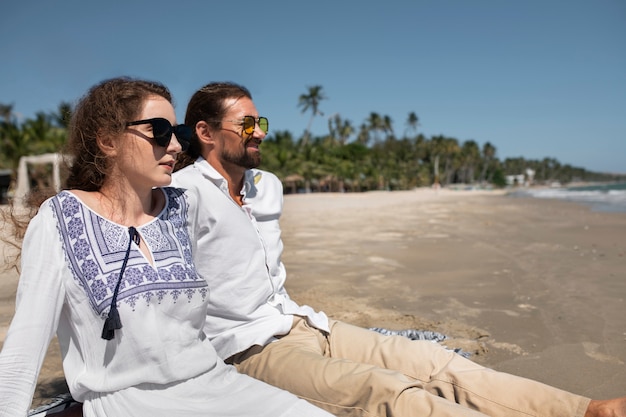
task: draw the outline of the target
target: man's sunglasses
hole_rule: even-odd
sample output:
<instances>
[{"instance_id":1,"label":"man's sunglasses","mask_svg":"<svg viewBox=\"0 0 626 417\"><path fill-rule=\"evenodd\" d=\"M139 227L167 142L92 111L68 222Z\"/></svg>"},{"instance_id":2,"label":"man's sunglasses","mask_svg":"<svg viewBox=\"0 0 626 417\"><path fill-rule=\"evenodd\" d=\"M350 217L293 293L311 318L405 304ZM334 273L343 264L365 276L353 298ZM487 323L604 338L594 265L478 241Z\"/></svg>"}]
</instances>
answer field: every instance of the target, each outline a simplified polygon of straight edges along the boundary
<instances>
[{"instance_id":1,"label":"man's sunglasses","mask_svg":"<svg viewBox=\"0 0 626 417\"><path fill-rule=\"evenodd\" d=\"M175 134L177 139L181 146L183 151L186 151L189 147L192 135L192 130L188 125L181 124L174 126L165 118L152 118L143 120L128 122L126 126L132 126L146 124L152 125L153 137L158 146L168 148L173 133Z\"/></svg>"},{"instance_id":2,"label":"man's sunglasses","mask_svg":"<svg viewBox=\"0 0 626 417\"><path fill-rule=\"evenodd\" d=\"M255 129L255 125L258 124L260 129L265 133L268 133L269 129L269 123L267 117L260 117L255 119L253 116L244 116L242 120L226 120L231 122L240 123L242 126L243 132L249 135L253 134Z\"/></svg>"}]
</instances>

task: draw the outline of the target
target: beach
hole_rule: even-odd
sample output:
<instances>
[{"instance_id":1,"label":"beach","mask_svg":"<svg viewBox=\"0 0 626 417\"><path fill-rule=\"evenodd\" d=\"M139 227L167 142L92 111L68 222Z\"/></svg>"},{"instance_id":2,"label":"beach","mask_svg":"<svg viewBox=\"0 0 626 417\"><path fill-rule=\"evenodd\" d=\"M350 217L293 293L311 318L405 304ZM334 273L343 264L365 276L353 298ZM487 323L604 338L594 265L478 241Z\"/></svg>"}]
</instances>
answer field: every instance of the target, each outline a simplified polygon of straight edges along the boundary
<instances>
[{"instance_id":1,"label":"beach","mask_svg":"<svg viewBox=\"0 0 626 417\"><path fill-rule=\"evenodd\" d=\"M285 195L281 223L285 247L283 259L287 269L287 289L293 299L327 313L330 317L365 327L377 327L393 330L416 329L437 331L449 337L442 344L471 353L472 359L486 366L527 377L593 398L607 398L626 395L626 213L598 212L576 203L546 199L508 197L503 191L417 189L409 191L354 193L326 193ZM41 373L34 405L65 389L57 344L54 340ZM0 274L0 341L4 339L13 311L17 275L13 270Z\"/></svg>"}]
</instances>

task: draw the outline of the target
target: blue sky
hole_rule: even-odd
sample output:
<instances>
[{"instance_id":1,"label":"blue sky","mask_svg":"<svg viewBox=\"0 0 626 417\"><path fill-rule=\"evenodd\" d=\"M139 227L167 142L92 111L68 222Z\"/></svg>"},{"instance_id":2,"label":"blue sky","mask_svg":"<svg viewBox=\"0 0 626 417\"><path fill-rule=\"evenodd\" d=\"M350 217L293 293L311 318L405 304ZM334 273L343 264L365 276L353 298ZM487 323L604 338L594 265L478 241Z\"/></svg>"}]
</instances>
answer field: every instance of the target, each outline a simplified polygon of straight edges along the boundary
<instances>
[{"instance_id":1,"label":"blue sky","mask_svg":"<svg viewBox=\"0 0 626 417\"><path fill-rule=\"evenodd\" d=\"M496 146L499 159L522 156L533 160L548 157L594 171L626 173L626 2L622 0L406 0L402 1L334 0L297 1L293 0L220 2L199 0L157 1L11 0L0 6L0 103L13 104L15 112L29 118L39 111L55 111L61 101L75 102L92 84L121 74L165 82L175 97L179 123L184 118L185 104L194 91L210 81L235 81L248 87L261 114L269 117L271 130L289 130L298 138L306 128L310 116L297 107L298 99L311 85L321 85L327 98L319 106L325 117L318 117L312 127L314 134L327 133L327 117L337 113L357 127L373 112L390 116L397 135L405 132L407 115L414 111L420 119L419 130L428 137L441 134L463 141L473 139L481 145L488 141Z\"/></svg>"}]
</instances>

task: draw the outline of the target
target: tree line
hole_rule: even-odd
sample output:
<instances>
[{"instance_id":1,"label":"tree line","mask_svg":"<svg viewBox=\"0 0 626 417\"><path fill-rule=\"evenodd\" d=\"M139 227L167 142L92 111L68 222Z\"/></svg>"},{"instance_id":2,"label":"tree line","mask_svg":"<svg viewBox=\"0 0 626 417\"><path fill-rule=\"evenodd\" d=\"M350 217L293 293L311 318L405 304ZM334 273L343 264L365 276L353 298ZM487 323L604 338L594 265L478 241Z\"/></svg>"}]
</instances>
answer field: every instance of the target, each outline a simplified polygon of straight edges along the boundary
<instances>
[{"instance_id":1,"label":"tree line","mask_svg":"<svg viewBox=\"0 0 626 417\"><path fill-rule=\"evenodd\" d=\"M398 190L434 185L447 186L455 184L486 187L490 186L501 187L507 185L507 176L531 175L534 184L569 183L575 181L603 182L608 181L626 181L626 176L588 171L583 168L561 163L557 159L548 157L538 160L527 159L522 157L498 160L496 146L488 141L481 146L474 140L459 141L455 138L439 135L428 138L418 132L420 118L413 112L409 112L401 135L396 133L392 118L372 111L362 124L356 127L351 122L336 114L328 118L328 134L311 138L310 127L315 117L324 116L319 104L326 99L322 86L317 85L307 87L307 91L299 96L298 105L303 113L310 112L310 120L302 138L295 138L289 131L275 131L264 140L262 168L276 173L285 183L287 192L314 191L343 191Z\"/></svg>"},{"instance_id":2,"label":"tree line","mask_svg":"<svg viewBox=\"0 0 626 417\"><path fill-rule=\"evenodd\" d=\"M505 187L507 176L532 173L534 184L567 183L575 181L626 181L626 175L622 175L594 172L547 157L540 160L527 159L522 157L499 160L496 145L487 142L481 146L474 140L463 141L443 135L427 137L418 132L419 118L413 111L408 114L402 134L397 134L391 117L372 112L358 128L338 113L328 118L328 134L312 137L310 127L315 117L323 116L319 104L326 99L322 86L314 85L298 97L298 105L303 113L310 112L310 120L302 136L297 138L289 131L272 131L262 143L262 168L274 172L284 183L286 192L331 191L405 190L417 187L437 185L444 187L459 184L484 187ZM21 156L60 152L65 142L72 108L68 102L62 102L56 111L51 113L39 112L33 117L20 122L14 113L12 105L0 104L0 168L10 170L14 180Z\"/></svg>"}]
</instances>

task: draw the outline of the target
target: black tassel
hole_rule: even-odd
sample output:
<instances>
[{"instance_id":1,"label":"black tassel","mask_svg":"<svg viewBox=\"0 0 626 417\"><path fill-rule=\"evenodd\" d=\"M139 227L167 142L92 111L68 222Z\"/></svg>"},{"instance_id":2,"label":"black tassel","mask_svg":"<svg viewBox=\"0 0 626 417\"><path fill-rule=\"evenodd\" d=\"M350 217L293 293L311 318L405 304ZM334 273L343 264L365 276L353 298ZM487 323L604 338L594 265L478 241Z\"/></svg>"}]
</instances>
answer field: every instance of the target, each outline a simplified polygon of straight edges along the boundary
<instances>
[{"instance_id":1,"label":"black tassel","mask_svg":"<svg viewBox=\"0 0 626 417\"><path fill-rule=\"evenodd\" d=\"M111 302L109 312L104 324L101 337L106 340L112 340L115 336L115 330L123 328L117 307L117 298L123 274L126 268L129 257L132 242L134 241L138 246L140 242L140 236L136 229L132 225L129 229L129 243L116 285Z\"/></svg>"},{"instance_id":2,"label":"black tassel","mask_svg":"<svg viewBox=\"0 0 626 417\"><path fill-rule=\"evenodd\" d=\"M110 340L114 338L114 334L116 329L121 329L122 325L117 306L112 304L107 319L106 319L103 327L102 336L103 339Z\"/></svg>"}]
</instances>

